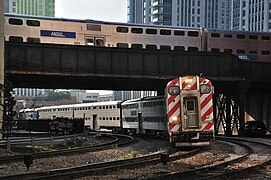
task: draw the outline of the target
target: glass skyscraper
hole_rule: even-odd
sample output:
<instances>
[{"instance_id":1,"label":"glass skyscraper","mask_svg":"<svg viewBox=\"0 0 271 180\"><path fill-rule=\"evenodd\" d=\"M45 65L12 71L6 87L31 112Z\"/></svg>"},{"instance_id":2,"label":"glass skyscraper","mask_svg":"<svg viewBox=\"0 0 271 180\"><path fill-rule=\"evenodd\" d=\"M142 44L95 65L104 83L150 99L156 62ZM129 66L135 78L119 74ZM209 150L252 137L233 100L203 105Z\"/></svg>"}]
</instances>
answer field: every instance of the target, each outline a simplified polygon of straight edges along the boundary
<instances>
[{"instance_id":1,"label":"glass skyscraper","mask_svg":"<svg viewBox=\"0 0 271 180\"><path fill-rule=\"evenodd\" d=\"M271 31L271 9L271 4L270 0L195 0L128 0L128 23L135 23L152 24L191 27L195 27L212 28L226 30L235 30L258 31Z\"/></svg>"},{"instance_id":2,"label":"glass skyscraper","mask_svg":"<svg viewBox=\"0 0 271 180\"><path fill-rule=\"evenodd\" d=\"M5 0L4 3L4 8L5 13L14 13L28 15L43 16L47 16L54 17L55 15L55 0Z\"/></svg>"}]
</instances>

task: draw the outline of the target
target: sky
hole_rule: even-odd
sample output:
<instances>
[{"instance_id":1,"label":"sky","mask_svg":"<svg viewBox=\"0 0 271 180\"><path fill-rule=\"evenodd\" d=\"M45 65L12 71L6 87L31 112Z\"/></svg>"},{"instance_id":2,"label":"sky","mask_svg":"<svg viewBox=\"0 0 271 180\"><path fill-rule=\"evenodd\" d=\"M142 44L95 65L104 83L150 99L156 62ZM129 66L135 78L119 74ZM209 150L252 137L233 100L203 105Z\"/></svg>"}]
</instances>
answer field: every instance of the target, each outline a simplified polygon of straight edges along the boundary
<instances>
[{"instance_id":1,"label":"sky","mask_svg":"<svg viewBox=\"0 0 271 180\"><path fill-rule=\"evenodd\" d=\"M116 22L127 22L127 0L55 0L55 16L60 18L83 19L89 19L105 21ZM98 93L102 95L105 94L110 94L113 92L111 91L101 91L94 90L90 91L86 91L89 92Z\"/></svg>"},{"instance_id":2,"label":"sky","mask_svg":"<svg viewBox=\"0 0 271 180\"><path fill-rule=\"evenodd\" d=\"M58 17L62 18L83 19L89 19L106 21L115 22L127 22L127 0L55 0L55 16Z\"/></svg>"}]
</instances>

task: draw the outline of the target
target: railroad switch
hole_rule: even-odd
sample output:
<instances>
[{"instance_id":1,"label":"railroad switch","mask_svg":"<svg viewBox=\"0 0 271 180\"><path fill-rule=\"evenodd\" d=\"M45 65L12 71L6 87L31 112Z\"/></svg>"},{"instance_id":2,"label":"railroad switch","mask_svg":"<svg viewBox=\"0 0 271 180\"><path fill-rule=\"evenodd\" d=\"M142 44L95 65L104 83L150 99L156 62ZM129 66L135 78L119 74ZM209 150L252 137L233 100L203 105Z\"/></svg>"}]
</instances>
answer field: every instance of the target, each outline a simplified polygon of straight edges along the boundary
<instances>
[{"instance_id":1,"label":"railroad switch","mask_svg":"<svg viewBox=\"0 0 271 180\"><path fill-rule=\"evenodd\" d=\"M34 162L33 161L34 158L33 154L25 154L24 157L24 164L26 165L27 169L28 172L29 170L30 165Z\"/></svg>"}]
</instances>

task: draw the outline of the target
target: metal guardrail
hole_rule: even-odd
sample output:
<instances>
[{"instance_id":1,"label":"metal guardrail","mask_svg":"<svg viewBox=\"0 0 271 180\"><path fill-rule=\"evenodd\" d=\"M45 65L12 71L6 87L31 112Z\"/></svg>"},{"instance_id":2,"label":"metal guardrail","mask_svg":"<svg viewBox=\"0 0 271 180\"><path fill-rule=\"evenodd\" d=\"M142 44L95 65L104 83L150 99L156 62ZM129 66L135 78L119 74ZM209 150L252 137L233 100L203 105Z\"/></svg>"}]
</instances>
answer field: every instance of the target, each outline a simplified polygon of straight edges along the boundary
<instances>
[{"instance_id":1,"label":"metal guardrail","mask_svg":"<svg viewBox=\"0 0 271 180\"><path fill-rule=\"evenodd\" d=\"M33 147L31 148L35 148L35 146L42 144L42 145L46 144L47 145L64 144L64 146L67 146L67 142L69 141L73 141L75 143L78 138L79 138L82 140L87 139L89 135L87 131L86 133L70 135L58 136L54 136L39 138L32 137L30 138L20 139L16 139L8 138L5 140L1 140L0 142L0 146L2 146L6 147L7 151L11 152L11 146L14 145L29 145Z\"/></svg>"}]
</instances>

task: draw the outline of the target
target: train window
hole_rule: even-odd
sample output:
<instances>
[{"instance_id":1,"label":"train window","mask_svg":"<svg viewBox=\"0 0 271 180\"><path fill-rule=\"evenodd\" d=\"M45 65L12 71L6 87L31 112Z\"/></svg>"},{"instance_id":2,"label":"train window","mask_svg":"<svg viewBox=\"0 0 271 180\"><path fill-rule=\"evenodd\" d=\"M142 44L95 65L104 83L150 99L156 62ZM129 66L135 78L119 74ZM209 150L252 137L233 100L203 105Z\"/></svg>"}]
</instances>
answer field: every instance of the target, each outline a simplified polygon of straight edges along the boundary
<instances>
[{"instance_id":1,"label":"train window","mask_svg":"<svg viewBox=\"0 0 271 180\"><path fill-rule=\"evenodd\" d=\"M199 35L200 34L196 31L188 31L188 36L193 37L198 37Z\"/></svg>"},{"instance_id":2,"label":"train window","mask_svg":"<svg viewBox=\"0 0 271 180\"><path fill-rule=\"evenodd\" d=\"M176 30L174 32L175 37L176 36L184 36L185 34L185 32L184 31Z\"/></svg>"},{"instance_id":3,"label":"train window","mask_svg":"<svg viewBox=\"0 0 271 180\"><path fill-rule=\"evenodd\" d=\"M167 45L161 45L160 48L160 50L171 50L171 47Z\"/></svg>"},{"instance_id":4,"label":"train window","mask_svg":"<svg viewBox=\"0 0 271 180\"><path fill-rule=\"evenodd\" d=\"M39 27L40 25L40 21L34 20L27 20L26 22L27 26L34 26Z\"/></svg>"},{"instance_id":5,"label":"train window","mask_svg":"<svg viewBox=\"0 0 271 180\"><path fill-rule=\"evenodd\" d=\"M250 34L249 39L257 40L258 38L259 37L255 35L251 35Z\"/></svg>"},{"instance_id":6,"label":"train window","mask_svg":"<svg viewBox=\"0 0 271 180\"><path fill-rule=\"evenodd\" d=\"M262 36L262 38L261 36L262 40L270 40L270 37L268 36Z\"/></svg>"},{"instance_id":7,"label":"train window","mask_svg":"<svg viewBox=\"0 0 271 180\"><path fill-rule=\"evenodd\" d=\"M257 51L249 51L249 54L257 54Z\"/></svg>"},{"instance_id":8,"label":"train window","mask_svg":"<svg viewBox=\"0 0 271 180\"><path fill-rule=\"evenodd\" d=\"M218 33L211 33L211 37L220 37L220 34Z\"/></svg>"},{"instance_id":9,"label":"train window","mask_svg":"<svg viewBox=\"0 0 271 180\"><path fill-rule=\"evenodd\" d=\"M157 50L157 45L148 45L150 44L146 45L146 49L153 50Z\"/></svg>"},{"instance_id":10,"label":"train window","mask_svg":"<svg viewBox=\"0 0 271 180\"><path fill-rule=\"evenodd\" d=\"M27 42L32 43L40 43L40 39L38 38L27 38Z\"/></svg>"},{"instance_id":11,"label":"train window","mask_svg":"<svg viewBox=\"0 0 271 180\"><path fill-rule=\"evenodd\" d=\"M131 112L131 116L133 116L137 115L137 111L131 111L130 114Z\"/></svg>"},{"instance_id":12,"label":"train window","mask_svg":"<svg viewBox=\"0 0 271 180\"><path fill-rule=\"evenodd\" d=\"M117 27L117 32L124 33L128 33L128 28L126 27Z\"/></svg>"},{"instance_id":13,"label":"train window","mask_svg":"<svg viewBox=\"0 0 271 180\"><path fill-rule=\"evenodd\" d=\"M188 51L195 52L199 51L198 50L198 48L196 47L188 47Z\"/></svg>"},{"instance_id":14,"label":"train window","mask_svg":"<svg viewBox=\"0 0 271 180\"><path fill-rule=\"evenodd\" d=\"M245 52L245 50L241 49L237 49L236 53L237 52L239 54L244 54Z\"/></svg>"},{"instance_id":15,"label":"train window","mask_svg":"<svg viewBox=\"0 0 271 180\"><path fill-rule=\"evenodd\" d=\"M171 86L170 88L169 86L168 92L170 95L174 95L175 96L180 94L180 90L179 86Z\"/></svg>"},{"instance_id":16,"label":"train window","mask_svg":"<svg viewBox=\"0 0 271 180\"><path fill-rule=\"evenodd\" d=\"M16 25L23 25L23 20L21 19L10 18L9 20L9 24Z\"/></svg>"},{"instance_id":17,"label":"train window","mask_svg":"<svg viewBox=\"0 0 271 180\"><path fill-rule=\"evenodd\" d=\"M224 49L224 52L228 53L232 53L234 51L231 49Z\"/></svg>"},{"instance_id":18,"label":"train window","mask_svg":"<svg viewBox=\"0 0 271 180\"><path fill-rule=\"evenodd\" d=\"M230 34L224 34L224 38L232 38L232 35Z\"/></svg>"},{"instance_id":19,"label":"train window","mask_svg":"<svg viewBox=\"0 0 271 180\"><path fill-rule=\"evenodd\" d=\"M185 51L185 47L183 46L174 46L174 50L177 51L183 51L181 52Z\"/></svg>"},{"instance_id":20,"label":"train window","mask_svg":"<svg viewBox=\"0 0 271 180\"><path fill-rule=\"evenodd\" d=\"M186 104L187 111L194 111L195 109L195 104L194 100L188 100L187 99Z\"/></svg>"},{"instance_id":21,"label":"train window","mask_svg":"<svg viewBox=\"0 0 271 180\"><path fill-rule=\"evenodd\" d=\"M9 41L14 42L23 42L23 38L18 36L10 36L9 39Z\"/></svg>"},{"instance_id":22,"label":"train window","mask_svg":"<svg viewBox=\"0 0 271 180\"><path fill-rule=\"evenodd\" d=\"M95 45L98 47L103 47L104 45L104 39L102 38L97 38L95 39L96 43Z\"/></svg>"},{"instance_id":23,"label":"train window","mask_svg":"<svg viewBox=\"0 0 271 180\"><path fill-rule=\"evenodd\" d=\"M117 43L117 47L124 48L128 48L128 44L126 43Z\"/></svg>"},{"instance_id":24,"label":"train window","mask_svg":"<svg viewBox=\"0 0 271 180\"><path fill-rule=\"evenodd\" d=\"M131 31L132 33L141 34L143 33L143 29L141 28L132 28Z\"/></svg>"},{"instance_id":25,"label":"train window","mask_svg":"<svg viewBox=\"0 0 271 180\"><path fill-rule=\"evenodd\" d=\"M245 39L245 35L241 35L240 34L236 35L237 39Z\"/></svg>"},{"instance_id":26,"label":"train window","mask_svg":"<svg viewBox=\"0 0 271 180\"><path fill-rule=\"evenodd\" d=\"M157 30L155 29L146 29L146 34L157 34Z\"/></svg>"},{"instance_id":27,"label":"train window","mask_svg":"<svg viewBox=\"0 0 271 180\"><path fill-rule=\"evenodd\" d=\"M87 38L86 41L86 45L93 46L94 46L94 38Z\"/></svg>"},{"instance_id":28,"label":"train window","mask_svg":"<svg viewBox=\"0 0 271 180\"><path fill-rule=\"evenodd\" d=\"M160 32L161 35L171 35L171 31L169 30L165 30L161 29Z\"/></svg>"},{"instance_id":29,"label":"train window","mask_svg":"<svg viewBox=\"0 0 271 180\"><path fill-rule=\"evenodd\" d=\"M143 47L143 45L141 44L132 44L131 47L133 49L142 49Z\"/></svg>"},{"instance_id":30,"label":"train window","mask_svg":"<svg viewBox=\"0 0 271 180\"><path fill-rule=\"evenodd\" d=\"M270 55L270 51L262 51L262 55Z\"/></svg>"},{"instance_id":31,"label":"train window","mask_svg":"<svg viewBox=\"0 0 271 180\"><path fill-rule=\"evenodd\" d=\"M219 53L220 51L220 49L218 48L213 48L212 47L211 52L214 52Z\"/></svg>"}]
</instances>

